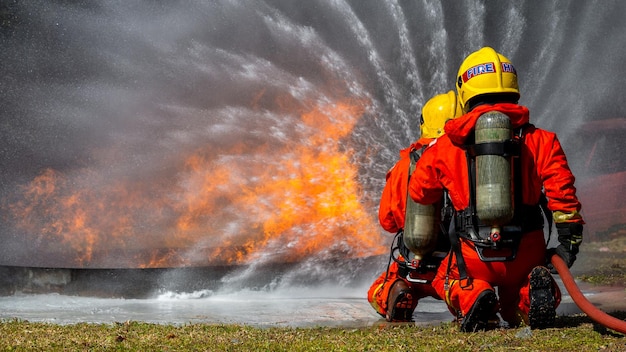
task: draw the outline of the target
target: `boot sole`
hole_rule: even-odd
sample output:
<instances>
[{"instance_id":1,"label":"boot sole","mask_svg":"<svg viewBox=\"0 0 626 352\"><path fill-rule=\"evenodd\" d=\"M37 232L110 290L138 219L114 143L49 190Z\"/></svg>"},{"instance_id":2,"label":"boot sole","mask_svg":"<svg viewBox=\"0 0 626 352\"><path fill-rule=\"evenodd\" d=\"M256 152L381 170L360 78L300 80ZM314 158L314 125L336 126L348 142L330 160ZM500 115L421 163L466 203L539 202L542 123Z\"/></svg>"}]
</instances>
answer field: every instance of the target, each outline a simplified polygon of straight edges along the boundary
<instances>
[{"instance_id":1,"label":"boot sole","mask_svg":"<svg viewBox=\"0 0 626 352\"><path fill-rule=\"evenodd\" d=\"M532 329L542 329L554 326L556 314L555 304L555 300L552 289L553 281L548 269L541 267L533 269L530 276L530 309L528 314L529 324Z\"/></svg>"},{"instance_id":2,"label":"boot sole","mask_svg":"<svg viewBox=\"0 0 626 352\"><path fill-rule=\"evenodd\" d=\"M402 291L398 296L392 307L387 320L391 322L408 322L412 321L413 308L412 307L413 301L413 297L411 293L406 291Z\"/></svg>"},{"instance_id":3,"label":"boot sole","mask_svg":"<svg viewBox=\"0 0 626 352\"><path fill-rule=\"evenodd\" d=\"M474 332L484 330L489 326L489 318L493 315L497 301L496 293L490 290L486 290L480 294L467 315L463 319L460 328L461 332Z\"/></svg>"}]
</instances>

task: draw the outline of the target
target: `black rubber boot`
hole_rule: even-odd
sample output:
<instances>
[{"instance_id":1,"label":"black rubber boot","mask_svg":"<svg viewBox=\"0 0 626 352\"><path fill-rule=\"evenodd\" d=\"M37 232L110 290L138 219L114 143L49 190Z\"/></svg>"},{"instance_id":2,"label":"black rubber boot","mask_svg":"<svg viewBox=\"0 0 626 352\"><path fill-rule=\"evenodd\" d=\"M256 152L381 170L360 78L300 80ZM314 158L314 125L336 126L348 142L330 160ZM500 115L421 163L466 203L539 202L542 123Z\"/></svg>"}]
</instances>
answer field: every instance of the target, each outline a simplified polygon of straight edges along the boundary
<instances>
[{"instance_id":1,"label":"black rubber boot","mask_svg":"<svg viewBox=\"0 0 626 352\"><path fill-rule=\"evenodd\" d=\"M480 293L480 294L468 313L464 317L461 323L460 330L463 332L472 332L484 330L488 327L490 318L491 318L495 311L497 303L497 297L494 291L490 290L486 290Z\"/></svg>"},{"instance_id":2,"label":"black rubber boot","mask_svg":"<svg viewBox=\"0 0 626 352\"><path fill-rule=\"evenodd\" d=\"M385 319L390 322L408 322L412 321L412 315L416 305L414 301L414 298L408 285L403 280L397 280L391 287L388 299L388 311Z\"/></svg>"},{"instance_id":3,"label":"black rubber boot","mask_svg":"<svg viewBox=\"0 0 626 352\"><path fill-rule=\"evenodd\" d=\"M544 267L535 267L530 274L530 287L529 291L530 301L530 308L528 318L531 329L540 329L553 327L556 315L553 281L552 277L548 269Z\"/></svg>"}]
</instances>

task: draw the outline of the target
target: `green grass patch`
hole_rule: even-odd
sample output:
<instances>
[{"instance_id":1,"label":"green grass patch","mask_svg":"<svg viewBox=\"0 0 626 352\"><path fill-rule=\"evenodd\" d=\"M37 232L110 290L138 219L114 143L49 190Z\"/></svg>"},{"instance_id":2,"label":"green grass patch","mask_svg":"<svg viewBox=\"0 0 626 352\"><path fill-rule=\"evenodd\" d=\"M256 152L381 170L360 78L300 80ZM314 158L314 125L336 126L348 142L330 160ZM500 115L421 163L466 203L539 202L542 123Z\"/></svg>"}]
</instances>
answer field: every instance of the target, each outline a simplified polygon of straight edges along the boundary
<instances>
[{"instance_id":1,"label":"green grass patch","mask_svg":"<svg viewBox=\"0 0 626 352\"><path fill-rule=\"evenodd\" d=\"M626 341L623 335L598 328L585 316L557 317L557 327L543 330L531 330L527 327L512 329L499 329L485 332L469 333L459 333L457 324L443 323L431 326L416 326L412 324L390 324L382 322L378 325L359 328L318 327L314 328L264 328L236 325L194 324L177 326L131 322L111 324L86 324L58 325L14 320L0 323L0 350L5 351L202 351L410 351L584 351L592 350L615 351L626 351Z\"/></svg>"}]
</instances>

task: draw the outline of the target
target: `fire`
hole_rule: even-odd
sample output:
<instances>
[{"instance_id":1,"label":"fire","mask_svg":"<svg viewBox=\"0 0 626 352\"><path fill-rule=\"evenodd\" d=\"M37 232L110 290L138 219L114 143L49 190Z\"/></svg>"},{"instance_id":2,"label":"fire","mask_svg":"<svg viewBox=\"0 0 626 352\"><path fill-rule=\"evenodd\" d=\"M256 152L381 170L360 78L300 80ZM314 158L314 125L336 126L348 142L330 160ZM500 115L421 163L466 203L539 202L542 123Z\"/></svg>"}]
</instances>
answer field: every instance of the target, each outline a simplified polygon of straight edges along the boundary
<instances>
[{"instance_id":1,"label":"fire","mask_svg":"<svg viewBox=\"0 0 626 352\"><path fill-rule=\"evenodd\" d=\"M218 264L244 264L262 260L279 262L300 260L313 256L325 258L376 255L386 251L379 229L362 198L357 176L358 168L352 161L354 151L343 146L341 141L348 136L364 111L362 101L341 101L316 107L299 114L298 136L292 136L280 146L259 145L251 147L249 143L240 143L216 155L210 148L201 148L187 156L174 176L152 175L139 180L128 177L114 177L85 168L72 176L50 169L46 170L24 187L19 200L6 205L18 230L31 236L37 236L36 243L45 243L44 248L66 254L73 253L72 266L98 266L149 267L190 266Z\"/></svg>"}]
</instances>

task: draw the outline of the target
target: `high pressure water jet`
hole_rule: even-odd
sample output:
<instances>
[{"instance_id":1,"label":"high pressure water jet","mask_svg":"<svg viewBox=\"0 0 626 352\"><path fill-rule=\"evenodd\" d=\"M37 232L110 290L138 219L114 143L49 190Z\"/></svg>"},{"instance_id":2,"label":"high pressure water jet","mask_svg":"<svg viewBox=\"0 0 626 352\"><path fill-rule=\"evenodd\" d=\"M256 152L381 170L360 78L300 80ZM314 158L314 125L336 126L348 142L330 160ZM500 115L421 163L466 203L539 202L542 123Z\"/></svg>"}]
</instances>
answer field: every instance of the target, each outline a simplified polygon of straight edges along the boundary
<instances>
[{"instance_id":1,"label":"high pressure water jet","mask_svg":"<svg viewBox=\"0 0 626 352\"><path fill-rule=\"evenodd\" d=\"M1 265L16 267L103 269L197 268L225 265L246 267L245 275L232 275L234 281L251 279L257 269L276 263L294 263L291 275L270 278L292 282L308 277L342 283L350 271L343 265L327 265L385 254L391 238L376 224L376 211L386 171L397 160L397 152L419 137L417 117L427 98L451 89L458 64L466 53L488 44L517 62L523 103L531 108L531 122L559 133L569 156L580 123L626 114L617 102L624 88L614 71L626 58L624 22L618 4L607 6L573 1L504 3L485 1L457 3L421 2L308 1L295 6L291 1L233 2L160 3L144 2L106 4L28 1L0 5L0 36L4 74L0 86L2 113L0 156ZM584 167L573 171L582 179Z\"/></svg>"}]
</instances>

